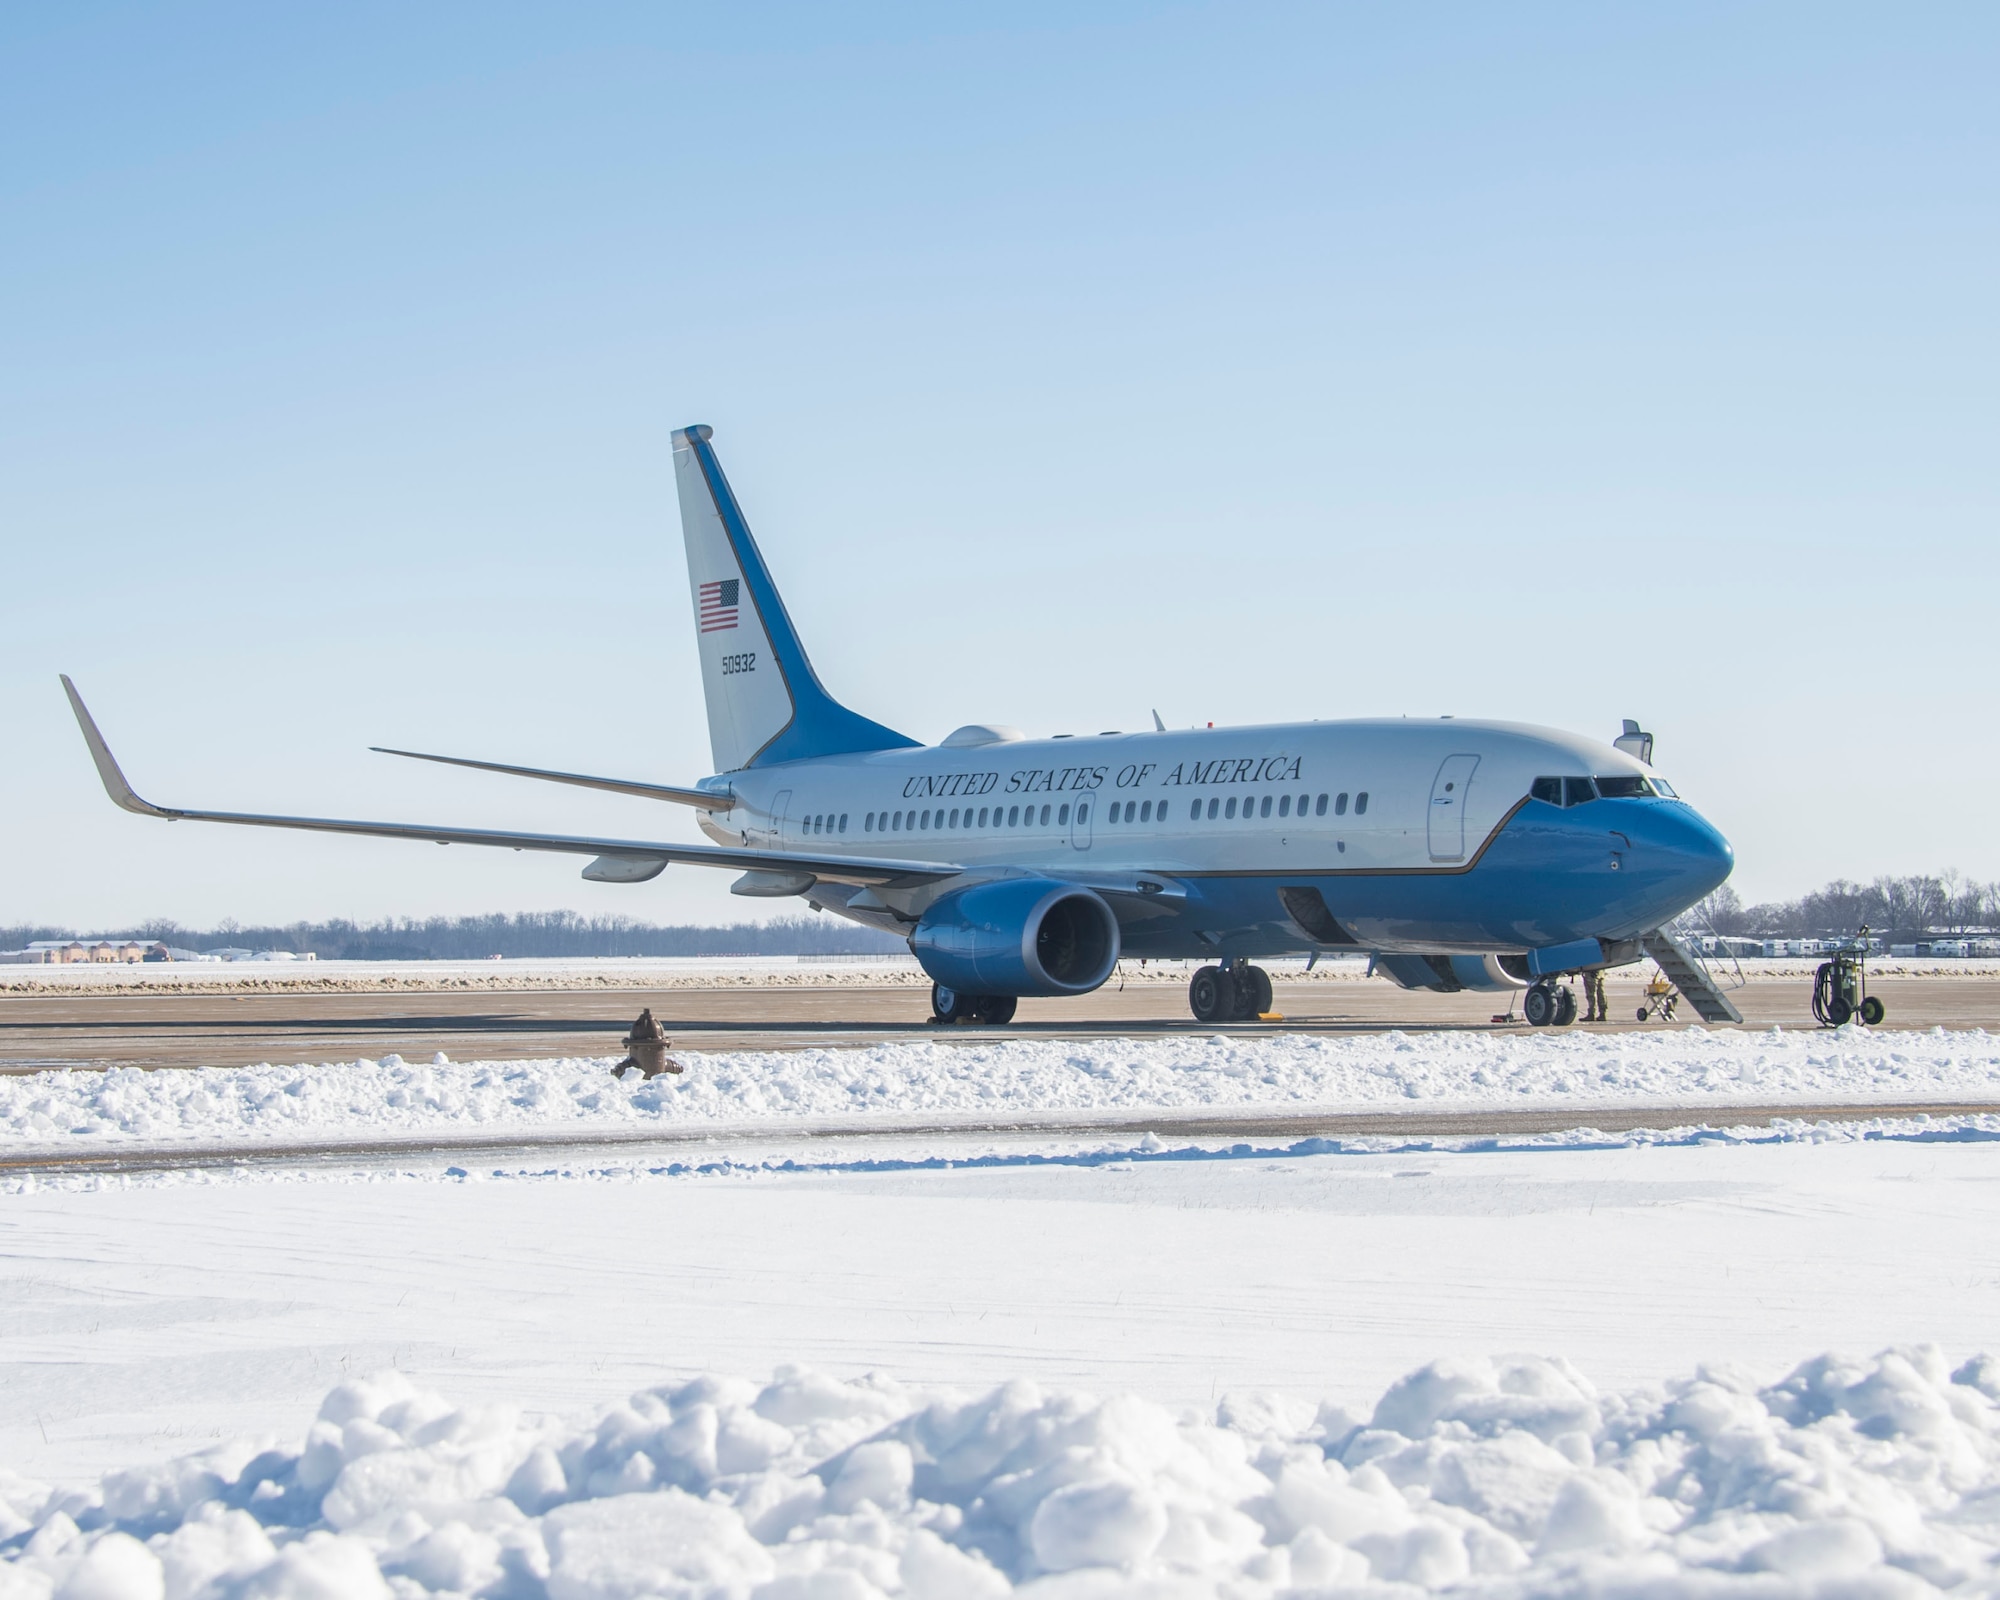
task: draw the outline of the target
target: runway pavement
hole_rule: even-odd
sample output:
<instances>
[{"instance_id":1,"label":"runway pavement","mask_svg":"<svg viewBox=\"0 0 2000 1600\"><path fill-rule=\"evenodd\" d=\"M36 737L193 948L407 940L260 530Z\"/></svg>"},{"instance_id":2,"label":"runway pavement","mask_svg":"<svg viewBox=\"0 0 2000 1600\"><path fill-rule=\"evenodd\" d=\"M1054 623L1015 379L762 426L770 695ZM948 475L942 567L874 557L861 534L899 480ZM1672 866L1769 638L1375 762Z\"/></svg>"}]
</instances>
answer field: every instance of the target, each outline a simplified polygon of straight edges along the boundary
<instances>
[{"instance_id":1,"label":"runway pavement","mask_svg":"<svg viewBox=\"0 0 2000 1600\"><path fill-rule=\"evenodd\" d=\"M454 1059L508 1060L619 1053L619 1040L642 1007L650 1007L678 1048L700 1051L851 1046L934 1037L926 990L917 986L820 984L811 986L401 991L0 993L0 1072L130 1066L157 1068L374 1058L393 1052L419 1060L441 1051ZM1027 1000L1006 1030L953 1028L944 1036L1073 1038L1302 1031L1329 1033L1448 1029L1525 1029L1525 1023L1494 1020L1510 1008L1507 994L1414 994L1378 980L1279 982L1275 997L1283 1022L1218 1025L1194 1022L1179 984L1134 981L1073 1000ZM1886 1003L1890 1028L2000 1028L2000 977L1886 977L1870 987ZM1811 1027L1809 977L1756 978L1734 993L1749 1027ZM1608 987L1615 1031L1662 1026L1634 1023L1640 985L1614 977Z\"/></svg>"}]
</instances>

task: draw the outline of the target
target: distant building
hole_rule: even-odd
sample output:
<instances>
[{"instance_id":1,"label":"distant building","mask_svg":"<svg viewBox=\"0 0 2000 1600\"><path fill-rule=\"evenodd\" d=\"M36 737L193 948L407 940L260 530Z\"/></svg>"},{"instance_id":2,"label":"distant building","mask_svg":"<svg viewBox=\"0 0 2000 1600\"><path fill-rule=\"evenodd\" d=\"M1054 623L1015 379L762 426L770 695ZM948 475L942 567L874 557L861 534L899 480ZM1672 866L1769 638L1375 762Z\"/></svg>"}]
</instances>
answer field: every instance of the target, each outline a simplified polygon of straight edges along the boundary
<instances>
[{"instance_id":1,"label":"distant building","mask_svg":"<svg viewBox=\"0 0 2000 1600\"><path fill-rule=\"evenodd\" d=\"M82 962L108 964L170 959L165 945L159 943L116 939L35 941L27 947L27 952L43 952L41 960L57 963L73 963Z\"/></svg>"}]
</instances>

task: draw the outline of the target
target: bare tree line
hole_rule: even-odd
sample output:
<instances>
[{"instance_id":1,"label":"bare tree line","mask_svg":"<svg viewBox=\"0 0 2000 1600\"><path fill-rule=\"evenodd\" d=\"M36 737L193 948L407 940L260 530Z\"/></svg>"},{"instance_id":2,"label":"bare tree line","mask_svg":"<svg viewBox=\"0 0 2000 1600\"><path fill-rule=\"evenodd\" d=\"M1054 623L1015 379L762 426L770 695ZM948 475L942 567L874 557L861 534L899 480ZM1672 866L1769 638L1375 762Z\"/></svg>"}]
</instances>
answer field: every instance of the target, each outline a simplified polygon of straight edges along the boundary
<instances>
[{"instance_id":1,"label":"bare tree line","mask_svg":"<svg viewBox=\"0 0 2000 1600\"><path fill-rule=\"evenodd\" d=\"M1724 885L1683 916L1676 926L1691 932L1777 938L1847 936L1864 926L1886 938L1968 933L2000 928L2000 881L1979 883L1954 868L1939 873L1878 877L1866 884L1839 878L1793 901L1777 901L1744 906L1733 887Z\"/></svg>"}]
</instances>

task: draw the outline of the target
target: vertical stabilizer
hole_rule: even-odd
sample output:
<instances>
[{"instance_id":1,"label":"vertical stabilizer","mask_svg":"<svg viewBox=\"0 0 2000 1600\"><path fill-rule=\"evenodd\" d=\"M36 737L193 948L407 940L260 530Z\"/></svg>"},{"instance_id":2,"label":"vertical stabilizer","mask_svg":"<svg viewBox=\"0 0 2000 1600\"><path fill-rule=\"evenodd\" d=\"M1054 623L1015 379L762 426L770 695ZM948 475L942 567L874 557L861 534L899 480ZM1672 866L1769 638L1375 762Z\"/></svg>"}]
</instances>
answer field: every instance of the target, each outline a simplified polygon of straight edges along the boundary
<instances>
[{"instance_id":1,"label":"vertical stabilizer","mask_svg":"<svg viewBox=\"0 0 2000 1600\"><path fill-rule=\"evenodd\" d=\"M855 713L831 698L817 679L709 442L712 430L700 424L673 432L675 468L714 764L718 772L826 755L914 746L918 742Z\"/></svg>"}]
</instances>

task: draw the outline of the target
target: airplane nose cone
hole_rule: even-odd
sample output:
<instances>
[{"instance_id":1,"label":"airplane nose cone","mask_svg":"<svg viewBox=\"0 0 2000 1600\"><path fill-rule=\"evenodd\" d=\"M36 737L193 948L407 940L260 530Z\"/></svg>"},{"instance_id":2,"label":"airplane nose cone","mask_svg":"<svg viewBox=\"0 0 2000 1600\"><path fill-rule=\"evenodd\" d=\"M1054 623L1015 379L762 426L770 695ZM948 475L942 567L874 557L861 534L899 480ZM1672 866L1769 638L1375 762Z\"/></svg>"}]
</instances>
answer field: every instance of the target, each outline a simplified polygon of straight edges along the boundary
<instances>
[{"instance_id":1,"label":"airplane nose cone","mask_svg":"<svg viewBox=\"0 0 2000 1600\"><path fill-rule=\"evenodd\" d=\"M1677 886L1691 905L1724 883L1735 865L1733 851L1727 840L1710 822L1689 806L1682 804L1660 808L1654 827L1648 830L1648 843L1670 859Z\"/></svg>"}]
</instances>

